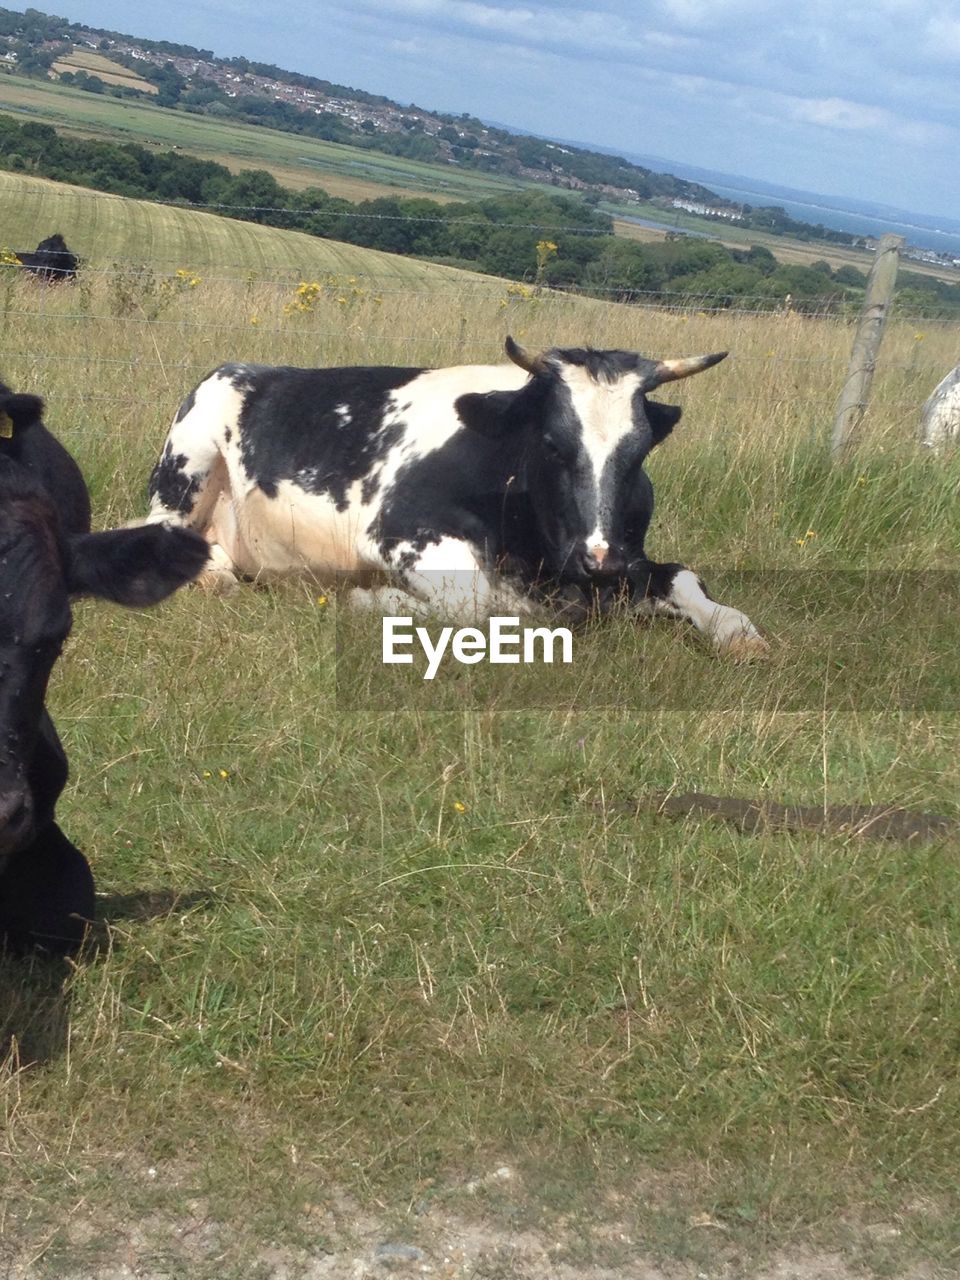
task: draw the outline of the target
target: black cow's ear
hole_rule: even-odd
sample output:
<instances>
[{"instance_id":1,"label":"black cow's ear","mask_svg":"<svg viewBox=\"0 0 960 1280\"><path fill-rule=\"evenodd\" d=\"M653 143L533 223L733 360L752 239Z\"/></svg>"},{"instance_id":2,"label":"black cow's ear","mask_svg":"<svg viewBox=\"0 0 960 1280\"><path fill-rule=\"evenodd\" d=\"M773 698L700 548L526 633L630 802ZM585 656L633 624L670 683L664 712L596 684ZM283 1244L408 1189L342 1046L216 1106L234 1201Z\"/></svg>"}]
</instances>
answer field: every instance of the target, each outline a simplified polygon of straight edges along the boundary
<instances>
[{"instance_id":1,"label":"black cow's ear","mask_svg":"<svg viewBox=\"0 0 960 1280\"><path fill-rule=\"evenodd\" d=\"M511 391L494 391L486 393L467 393L457 398L453 404L458 416L467 427L489 438L497 438L506 434L519 424L515 409L519 393Z\"/></svg>"},{"instance_id":2,"label":"black cow's ear","mask_svg":"<svg viewBox=\"0 0 960 1280\"><path fill-rule=\"evenodd\" d=\"M682 416L682 410L679 406L663 404L654 401L646 400L646 415L652 431L655 444L659 443L669 435Z\"/></svg>"},{"instance_id":3,"label":"black cow's ear","mask_svg":"<svg viewBox=\"0 0 960 1280\"><path fill-rule=\"evenodd\" d=\"M32 394L18 394L4 391L0 396L0 437L9 437L41 421L44 403L40 397Z\"/></svg>"},{"instance_id":4,"label":"black cow's ear","mask_svg":"<svg viewBox=\"0 0 960 1280\"><path fill-rule=\"evenodd\" d=\"M142 607L158 603L198 575L209 557L209 545L203 537L191 530L155 524L141 527L80 535L71 538L69 546L68 589L71 594L93 596L131 607Z\"/></svg>"}]
</instances>

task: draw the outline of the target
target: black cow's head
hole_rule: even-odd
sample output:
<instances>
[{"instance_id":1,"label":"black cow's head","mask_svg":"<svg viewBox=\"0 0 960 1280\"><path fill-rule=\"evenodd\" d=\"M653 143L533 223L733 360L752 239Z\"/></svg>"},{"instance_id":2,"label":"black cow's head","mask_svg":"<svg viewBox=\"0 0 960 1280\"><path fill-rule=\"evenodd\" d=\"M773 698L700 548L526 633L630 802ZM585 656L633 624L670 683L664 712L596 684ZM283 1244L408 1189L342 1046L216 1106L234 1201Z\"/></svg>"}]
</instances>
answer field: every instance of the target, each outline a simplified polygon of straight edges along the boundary
<instances>
[{"instance_id":1,"label":"black cow's head","mask_svg":"<svg viewBox=\"0 0 960 1280\"><path fill-rule=\"evenodd\" d=\"M646 525L652 505L650 486L639 475L648 452L668 435L681 416L680 408L647 400L647 393L663 383L690 376L719 362L727 353L655 362L631 352L555 348L533 358L508 336L505 350L510 359L532 376L521 391L461 397L456 406L466 424L495 435L518 429L527 434L525 481L538 523L547 569L562 578L580 583L617 576L625 570L633 528Z\"/></svg>"},{"instance_id":2,"label":"black cow's head","mask_svg":"<svg viewBox=\"0 0 960 1280\"><path fill-rule=\"evenodd\" d=\"M207 542L190 531L157 526L96 533L66 533L61 522L56 490L48 486L42 467L33 465L27 432L46 433L41 421L42 402L36 396L14 395L0 385L0 505L0 872L11 855L29 845L37 828L50 820L66 774L65 760L43 703L48 679L71 627L70 597L92 595L132 607L155 604L198 573L208 557Z\"/></svg>"}]
</instances>

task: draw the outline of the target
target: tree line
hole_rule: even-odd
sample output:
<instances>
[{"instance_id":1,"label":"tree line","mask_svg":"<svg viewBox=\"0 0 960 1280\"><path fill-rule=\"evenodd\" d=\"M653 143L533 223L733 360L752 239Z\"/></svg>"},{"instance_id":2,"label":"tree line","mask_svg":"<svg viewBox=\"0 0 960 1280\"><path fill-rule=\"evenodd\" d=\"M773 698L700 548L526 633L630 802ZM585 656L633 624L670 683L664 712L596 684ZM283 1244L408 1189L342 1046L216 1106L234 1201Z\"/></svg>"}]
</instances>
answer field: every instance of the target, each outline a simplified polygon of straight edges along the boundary
<instances>
[{"instance_id":1,"label":"tree line","mask_svg":"<svg viewBox=\"0 0 960 1280\"><path fill-rule=\"evenodd\" d=\"M762 245L734 251L707 239L679 236L654 244L633 242L614 235L611 219L580 197L543 190L444 204L422 197L387 197L353 203L317 188L291 192L263 169L233 173L222 165L178 151L158 152L133 143L114 143L61 137L53 127L0 115L0 167L118 194L191 206L213 207L228 216L539 285L579 291L624 302L667 299L676 295L709 301L710 306L773 309L788 304L797 311L838 310L860 301L866 276L851 265L833 269L825 260L808 266L782 264ZM960 313L960 287L904 272L900 299L922 314Z\"/></svg>"}]
</instances>

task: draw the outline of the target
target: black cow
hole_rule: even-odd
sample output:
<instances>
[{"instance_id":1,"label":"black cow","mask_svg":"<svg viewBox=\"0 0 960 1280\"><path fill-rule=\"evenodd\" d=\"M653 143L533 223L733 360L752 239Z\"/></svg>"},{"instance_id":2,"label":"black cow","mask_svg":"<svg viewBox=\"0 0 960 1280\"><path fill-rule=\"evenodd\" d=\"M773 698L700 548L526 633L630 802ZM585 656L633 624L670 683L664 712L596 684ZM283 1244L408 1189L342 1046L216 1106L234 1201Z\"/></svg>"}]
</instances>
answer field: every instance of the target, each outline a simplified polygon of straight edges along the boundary
<instances>
[{"instance_id":1,"label":"black cow","mask_svg":"<svg viewBox=\"0 0 960 1280\"><path fill-rule=\"evenodd\" d=\"M75 279L78 265L78 258L67 246L62 234L55 233L40 242L34 251L19 252L15 255L25 271L46 282L62 282Z\"/></svg>"},{"instance_id":2,"label":"black cow","mask_svg":"<svg viewBox=\"0 0 960 1280\"><path fill-rule=\"evenodd\" d=\"M207 543L190 531L159 526L90 533L90 499L77 463L41 422L42 402L38 396L14 393L0 383L0 943L18 949L37 943L61 952L77 945L94 913L93 879L85 857L63 834L54 819L54 808L67 778L67 759L44 703L47 681L71 627L70 596L92 595L132 607L155 604L196 575L207 561Z\"/></svg>"},{"instance_id":3,"label":"black cow","mask_svg":"<svg viewBox=\"0 0 960 1280\"><path fill-rule=\"evenodd\" d=\"M149 522L173 522L198 529L212 545L208 584L234 585L238 576L394 571L401 592L353 592L354 599L391 612L440 612L456 618L529 610L529 596L558 585L590 597L631 596L639 610L686 618L721 651L740 656L762 653L767 646L745 614L711 600L696 574L679 564L655 564L646 555L643 544L653 510L653 489L642 465L650 451L670 434L682 411L647 398L655 387L714 366L724 355L654 361L630 352L556 348L533 358L508 337L505 349L513 364L429 369L380 367L309 369L225 364L208 375L183 402L151 478Z\"/></svg>"}]
</instances>

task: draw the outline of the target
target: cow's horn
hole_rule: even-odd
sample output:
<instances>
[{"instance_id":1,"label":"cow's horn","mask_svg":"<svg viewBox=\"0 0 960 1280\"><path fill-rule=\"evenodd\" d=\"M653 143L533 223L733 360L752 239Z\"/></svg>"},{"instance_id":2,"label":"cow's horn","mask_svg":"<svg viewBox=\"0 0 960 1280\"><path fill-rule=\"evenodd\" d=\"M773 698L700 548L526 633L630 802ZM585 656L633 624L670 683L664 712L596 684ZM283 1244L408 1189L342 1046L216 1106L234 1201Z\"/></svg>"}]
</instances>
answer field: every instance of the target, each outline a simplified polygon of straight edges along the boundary
<instances>
[{"instance_id":1,"label":"cow's horn","mask_svg":"<svg viewBox=\"0 0 960 1280\"><path fill-rule=\"evenodd\" d=\"M543 355L532 357L525 349L515 342L511 335L507 335L505 342L505 350L509 359L527 372L534 375L541 374L547 371L547 365Z\"/></svg>"},{"instance_id":2,"label":"cow's horn","mask_svg":"<svg viewBox=\"0 0 960 1280\"><path fill-rule=\"evenodd\" d=\"M729 352L722 352L696 357L690 357L659 361L653 370L644 380L645 389L651 389L666 382L686 378L718 363L726 357Z\"/></svg>"}]
</instances>

